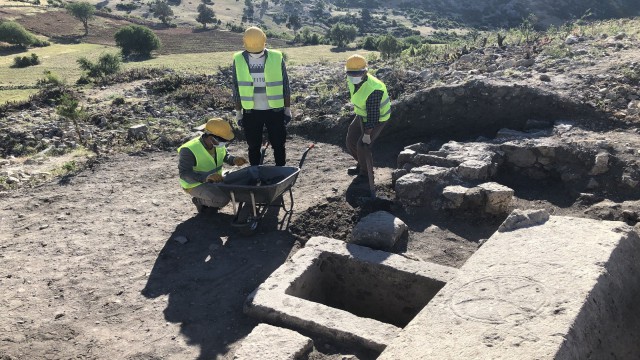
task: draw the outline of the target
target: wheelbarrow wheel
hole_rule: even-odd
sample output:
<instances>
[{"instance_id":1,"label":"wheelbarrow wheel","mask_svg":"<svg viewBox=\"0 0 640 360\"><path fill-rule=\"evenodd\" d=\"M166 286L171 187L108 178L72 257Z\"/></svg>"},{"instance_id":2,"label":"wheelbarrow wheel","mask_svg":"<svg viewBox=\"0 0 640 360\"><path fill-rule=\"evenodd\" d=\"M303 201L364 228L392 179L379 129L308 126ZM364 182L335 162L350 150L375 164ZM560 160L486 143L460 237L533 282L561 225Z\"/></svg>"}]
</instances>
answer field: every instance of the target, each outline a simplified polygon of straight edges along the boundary
<instances>
[{"instance_id":1,"label":"wheelbarrow wheel","mask_svg":"<svg viewBox=\"0 0 640 360\"><path fill-rule=\"evenodd\" d=\"M238 228L239 229L239 233L243 236L250 236L256 233L258 228L259 222L258 220L252 220L248 222L243 226Z\"/></svg>"}]
</instances>

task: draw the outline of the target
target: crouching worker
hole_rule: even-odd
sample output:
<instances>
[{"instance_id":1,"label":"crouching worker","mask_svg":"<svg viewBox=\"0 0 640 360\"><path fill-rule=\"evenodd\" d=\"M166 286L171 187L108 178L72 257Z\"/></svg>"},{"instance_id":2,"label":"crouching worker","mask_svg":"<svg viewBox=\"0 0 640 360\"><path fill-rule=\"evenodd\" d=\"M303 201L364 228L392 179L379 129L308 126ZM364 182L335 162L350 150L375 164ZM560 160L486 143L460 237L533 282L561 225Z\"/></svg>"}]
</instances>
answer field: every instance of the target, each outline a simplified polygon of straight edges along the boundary
<instances>
[{"instance_id":1,"label":"crouching worker","mask_svg":"<svg viewBox=\"0 0 640 360\"><path fill-rule=\"evenodd\" d=\"M179 156L179 169L180 183L183 189L192 196L192 200L200 214L207 208L214 212L227 204L230 200L229 196L223 191L219 189L217 184L223 181L222 169L223 163L239 166L246 164L247 160L243 157L234 157L227 153L226 144L235 138L230 124L219 117L208 121L203 130L204 134L187 142L178 148Z\"/></svg>"}]
</instances>

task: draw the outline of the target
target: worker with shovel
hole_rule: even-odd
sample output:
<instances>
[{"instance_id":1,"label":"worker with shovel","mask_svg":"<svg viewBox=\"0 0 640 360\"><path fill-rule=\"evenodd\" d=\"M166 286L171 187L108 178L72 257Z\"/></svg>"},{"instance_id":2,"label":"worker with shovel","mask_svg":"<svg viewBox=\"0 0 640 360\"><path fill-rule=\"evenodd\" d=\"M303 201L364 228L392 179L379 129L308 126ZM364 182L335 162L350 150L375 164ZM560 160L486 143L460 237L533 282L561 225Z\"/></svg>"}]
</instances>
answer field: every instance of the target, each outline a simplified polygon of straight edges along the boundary
<instances>
[{"instance_id":1,"label":"worker with shovel","mask_svg":"<svg viewBox=\"0 0 640 360\"><path fill-rule=\"evenodd\" d=\"M372 146L389 120L391 111L391 105L385 84L375 77L368 73L367 63L365 58L360 55L356 54L349 57L346 62L346 70L351 101L354 106L355 116L348 129L346 139L346 146L348 151L357 162L357 166L348 169L349 175L357 175L356 182L368 182L373 196L375 197L375 191L373 173Z\"/></svg>"},{"instance_id":2,"label":"worker with shovel","mask_svg":"<svg viewBox=\"0 0 640 360\"><path fill-rule=\"evenodd\" d=\"M217 184L223 181L222 167L224 163L239 166L246 164L247 160L243 157L234 157L227 152L226 144L235 138L229 122L219 118L209 120L204 126L202 135L187 142L178 148L179 156L179 167L180 184L185 191L192 196L192 201L200 214L209 208L213 213L228 203L230 199L226 192L219 189Z\"/></svg>"}]
</instances>

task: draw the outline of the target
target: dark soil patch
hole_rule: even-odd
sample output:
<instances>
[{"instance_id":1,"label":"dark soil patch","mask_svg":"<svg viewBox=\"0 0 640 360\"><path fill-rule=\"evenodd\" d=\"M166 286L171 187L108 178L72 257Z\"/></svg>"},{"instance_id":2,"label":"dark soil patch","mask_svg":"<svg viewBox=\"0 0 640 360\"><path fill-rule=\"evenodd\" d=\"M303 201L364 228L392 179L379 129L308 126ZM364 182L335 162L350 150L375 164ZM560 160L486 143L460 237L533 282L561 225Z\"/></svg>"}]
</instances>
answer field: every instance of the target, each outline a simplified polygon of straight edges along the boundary
<instances>
[{"instance_id":1,"label":"dark soil patch","mask_svg":"<svg viewBox=\"0 0 640 360\"><path fill-rule=\"evenodd\" d=\"M22 14L16 10L0 10L1 17L20 17L16 20L31 32L50 37L54 42L65 43L90 43L104 45L115 46L114 35L119 28L134 24L126 20L96 16L89 24L89 34L83 37L84 29L79 21L64 11L57 10L28 15ZM162 47L158 50L158 54L195 53L242 50L242 34L219 30L195 31L189 28L154 28L153 30L161 41ZM288 46L284 41L276 39L269 39L270 46L279 48Z\"/></svg>"}]
</instances>

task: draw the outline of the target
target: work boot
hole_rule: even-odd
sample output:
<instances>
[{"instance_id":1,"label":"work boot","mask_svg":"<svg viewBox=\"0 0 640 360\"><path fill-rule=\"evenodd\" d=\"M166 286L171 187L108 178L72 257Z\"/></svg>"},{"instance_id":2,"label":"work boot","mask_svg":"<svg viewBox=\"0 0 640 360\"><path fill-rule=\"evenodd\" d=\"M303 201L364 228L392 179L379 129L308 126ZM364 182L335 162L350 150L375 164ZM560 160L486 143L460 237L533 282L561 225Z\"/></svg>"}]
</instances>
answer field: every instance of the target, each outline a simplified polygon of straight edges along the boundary
<instances>
[{"instance_id":1,"label":"work boot","mask_svg":"<svg viewBox=\"0 0 640 360\"><path fill-rule=\"evenodd\" d=\"M193 197L192 200L193 204L195 205L198 212L199 213L203 213L208 207L204 205L202 205L196 197Z\"/></svg>"},{"instance_id":2,"label":"work boot","mask_svg":"<svg viewBox=\"0 0 640 360\"><path fill-rule=\"evenodd\" d=\"M357 166L349 167L347 171L348 175L354 176L352 175L358 175L360 172L360 168L358 164Z\"/></svg>"},{"instance_id":3,"label":"work boot","mask_svg":"<svg viewBox=\"0 0 640 360\"><path fill-rule=\"evenodd\" d=\"M367 183L368 183L369 179L368 174L359 173L354 179L353 182L354 184Z\"/></svg>"}]
</instances>

